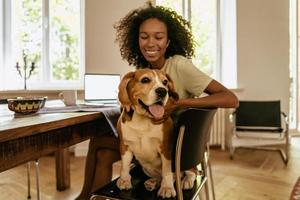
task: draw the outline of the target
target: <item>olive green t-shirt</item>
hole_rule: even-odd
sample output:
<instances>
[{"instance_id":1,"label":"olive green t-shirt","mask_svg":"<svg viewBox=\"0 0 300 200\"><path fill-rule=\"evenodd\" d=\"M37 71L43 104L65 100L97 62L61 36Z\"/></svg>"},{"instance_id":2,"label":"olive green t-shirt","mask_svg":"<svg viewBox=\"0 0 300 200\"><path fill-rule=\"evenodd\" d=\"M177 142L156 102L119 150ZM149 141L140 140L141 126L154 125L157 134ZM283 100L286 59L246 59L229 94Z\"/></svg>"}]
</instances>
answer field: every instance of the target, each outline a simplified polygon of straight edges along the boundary
<instances>
[{"instance_id":1,"label":"olive green t-shirt","mask_svg":"<svg viewBox=\"0 0 300 200\"><path fill-rule=\"evenodd\" d=\"M162 69L164 71L170 76L174 83L176 92L179 94L179 98L181 99L199 97L203 92L208 85L212 80L212 78L207 75L194 66L194 65L190 60L183 56L179 55L175 55L173 56L168 58L165 63Z\"/></svg>"}]
</instances>

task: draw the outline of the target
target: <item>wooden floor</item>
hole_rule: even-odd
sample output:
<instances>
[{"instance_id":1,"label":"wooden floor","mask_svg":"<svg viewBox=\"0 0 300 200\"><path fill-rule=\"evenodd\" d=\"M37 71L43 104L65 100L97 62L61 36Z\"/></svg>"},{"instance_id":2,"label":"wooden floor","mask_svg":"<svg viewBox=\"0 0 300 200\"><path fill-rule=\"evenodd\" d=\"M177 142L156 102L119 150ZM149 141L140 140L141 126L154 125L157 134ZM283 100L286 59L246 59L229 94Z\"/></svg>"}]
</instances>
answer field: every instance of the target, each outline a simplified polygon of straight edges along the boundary
<instances>
[{"instance_id":1,"label":"wooden floor","mask_svg":"<svg viewBox=\"0 0 300 200\"><path fill-rule=\"evenodd\" d=\"M237 149L234 160L230 160L227 152L216 149L211 149L211 160L213 169L217 200L283 200L288 199L289 195L296 180L300 175L300 137L292 139L290 151L290 161L286 167L280 157L279 153L275 152L244 149ZM41 196L43 200L69 200L73 199L77 196L81 189L83 181L85 158L71 158L71 188L63 192L57 192L55 186L55 180L54 161L53 157L44 157L40 159ZM0 200L22 200L27 198L26 166L22 165L13 169L0 173ZM35 180L32 180L32 199L36 199ZM34 171L34 167L32 167L32 178L35 179Z\"/></svg>"}]
</instances>

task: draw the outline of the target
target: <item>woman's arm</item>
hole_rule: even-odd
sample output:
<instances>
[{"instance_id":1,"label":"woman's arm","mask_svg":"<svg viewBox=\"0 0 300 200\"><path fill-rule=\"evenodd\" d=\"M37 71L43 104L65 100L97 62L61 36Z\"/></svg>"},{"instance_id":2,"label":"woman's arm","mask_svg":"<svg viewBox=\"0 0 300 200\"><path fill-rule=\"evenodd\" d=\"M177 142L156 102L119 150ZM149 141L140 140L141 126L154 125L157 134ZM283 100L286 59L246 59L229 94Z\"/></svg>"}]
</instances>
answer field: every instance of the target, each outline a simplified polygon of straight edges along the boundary
<instances>
[{"instance_id":1,"label":"woman's arm","mask_svg":"<svg viewBox=\"0 0 300 200\"><path fill-rule=\"evenodd\" d=\"M176 106L175 104L176 109L186 108L190 107L199 108L234 108L238 107L239 104L238 99L235 94L221 84L217 81L216 80L212 80L208 85L204 91L204 92L208 94L208 96L197 98L180 99L179 101L175 102Z\"/></svg>"},{"instance_id":2,"label":"woman's arm","mask_svg":"<svg viewBox=\"0 0 300 200\"><path fill-rule=\"evenodd\" d=\"M181 100L175 101L169 101L170 103L165 106L165 113L162 119L152 119L153 123L159 124L160 123L167 119L170 115L170 114L179 109L190 108L190 107L197 108L235 108L239 106L239 102L238 99L235 94L221 84L215 80L212 80L208 85L204 91L204 92L208 94L208 96L197 98L179 99Z\"/></svg>"}]
</instances>

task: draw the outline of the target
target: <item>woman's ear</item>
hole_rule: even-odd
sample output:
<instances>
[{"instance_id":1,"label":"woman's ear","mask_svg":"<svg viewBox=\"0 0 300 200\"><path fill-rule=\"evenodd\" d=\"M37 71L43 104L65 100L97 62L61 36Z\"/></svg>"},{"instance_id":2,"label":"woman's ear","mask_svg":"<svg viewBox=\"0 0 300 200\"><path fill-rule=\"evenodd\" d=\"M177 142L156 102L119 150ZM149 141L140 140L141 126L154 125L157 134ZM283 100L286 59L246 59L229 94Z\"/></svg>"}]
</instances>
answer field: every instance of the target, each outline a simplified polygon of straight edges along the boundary
<instances>
[{"instance_id":1,"label":"woman's ear","mask_svg":"<svg viewBox=\"0 0 300 200\"><path fill-rule=\"evenodd\" d=\"M178 99L179 101L179 96L175 89L174 83L173 82L171 78L167 73L166 76L168 80L168 91L169 97L170 97L177 101Z\"/></svg>"},{"instance_id":2,"label":"woman's ear","mask_svg":"<svg viewBox=\"0 0 300 200\"><path fill-rule=\"evenodd\" d=\"M132 80L134 78L135 72L129 72L123 77L119 85L119 90L118 97L120 102L122 106L125 110L126 112L130 112L130 111L132 104L129 97L128 93L128 89L127 86L130 80Z\"/></svg>"}]
</instances>

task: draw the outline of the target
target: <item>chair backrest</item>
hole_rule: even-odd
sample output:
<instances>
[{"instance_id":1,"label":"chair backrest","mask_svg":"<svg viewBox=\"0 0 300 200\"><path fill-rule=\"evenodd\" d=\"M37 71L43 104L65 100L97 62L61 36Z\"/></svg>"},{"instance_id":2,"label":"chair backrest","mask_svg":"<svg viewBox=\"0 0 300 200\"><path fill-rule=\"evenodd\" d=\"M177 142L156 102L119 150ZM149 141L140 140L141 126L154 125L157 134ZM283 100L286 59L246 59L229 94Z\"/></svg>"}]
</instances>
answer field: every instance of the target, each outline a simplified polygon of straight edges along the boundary
<instances>
[{"instance_id":1,"label":"chair backrest","mask_svg":"<svg viewBox=\"0 0 300 200\"><path fill-rule=\"evenodd\" d=\"M183 125L185 126L185 132L182 144L181 163L181 171L190 169L198 165L202 161L204 157L204 153L209 139L210 130L214 115L217 109L199 109L191 108L181 112L178 123L179 127ZM173 162L173 168L175 165ZM175 159L172 160L175 161Z\"/></svg>"},{"instance_id":2,"label":"chair backrest","mask_svg":"<svg viewBox=\"0 0 300 200\"><path fill-rule=\"evenodd\" d=\"M236 110L236 116L235 121L237 130L238 129L249 129L272 130L276 130L281 128L281 114L280 101L240 101L239 106Z\"/></svg>"}]
</instances>

